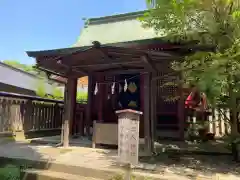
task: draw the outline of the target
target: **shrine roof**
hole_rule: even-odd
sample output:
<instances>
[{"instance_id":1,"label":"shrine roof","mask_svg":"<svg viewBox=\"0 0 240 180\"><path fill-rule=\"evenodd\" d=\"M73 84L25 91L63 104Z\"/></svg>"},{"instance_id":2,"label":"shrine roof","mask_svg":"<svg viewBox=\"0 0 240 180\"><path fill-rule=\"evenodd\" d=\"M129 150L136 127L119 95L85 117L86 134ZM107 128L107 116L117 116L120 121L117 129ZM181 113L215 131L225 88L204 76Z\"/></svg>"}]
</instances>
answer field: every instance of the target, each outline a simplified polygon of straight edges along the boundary
<instances>
[{"instance_id":1,"label":"shrine roof","mask_svg":"<svg viewBox=\"0 0 240 180\"><path fill-rule=\"evenodd\" d=\"M139 12L134 12L109 16L94 18L90 18L85 21L85 25L80 34L77 41L72 47L89 46L94 41L98 41L104 44L117 43L122 42L142 40L152 39L158 37L162 37L164 34L156 34L153 28L143 28L141 22L137 19L142 16L147 11L137 11Z\"/></svg>"},{"instance_id":2,"label":"shrine roof","mask_svg":"<svg viewBox=\"0 0 240 180\"><path fill-rule=\"evenodd\" d=\"M173 56L168 53L162 52L153 51L145 50L134 48L121 47L101 45L99 42L94 42L91 47L77 48L71 48L58 51L54 50L35 52L27 52L30 57L35 57L37 60L37 67L46 70L51 71L52 74L58 75L66 77L69 71L77 77L81 76L85 76L91 73L100 72L107 72L120 70L123 72L124 70L129 71L133 70L134 72L147 71L149 67L154 68L153 64L157 64L163 61L170 60L175 60L180 57ZM152 63L149 63L150 60Z\"/></svg>"}]
</instances>

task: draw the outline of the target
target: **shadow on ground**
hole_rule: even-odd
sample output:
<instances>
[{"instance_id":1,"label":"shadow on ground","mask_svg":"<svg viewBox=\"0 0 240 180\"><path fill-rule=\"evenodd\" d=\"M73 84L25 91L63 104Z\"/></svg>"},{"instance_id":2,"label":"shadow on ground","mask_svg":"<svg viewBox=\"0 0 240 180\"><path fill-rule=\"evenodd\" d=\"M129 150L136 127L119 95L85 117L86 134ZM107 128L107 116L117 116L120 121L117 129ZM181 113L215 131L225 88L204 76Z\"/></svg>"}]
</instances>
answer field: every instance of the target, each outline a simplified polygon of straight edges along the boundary
<instances>
[{"instance_id":1,"label":"shadow on ground","mask_svg":"<svg viewBox=\"0 0 240 180\"><path fill-rule=\"evenodd\" d=\"M156 156L148 157L140 157L140 163L154 165L156 165L156 169L150 172L156 174L173 174L180 177L184 177L194 179L198 176L202 176L211 178L217 174L226 175L230 175L237 176L240 180L240 164L234 161L232 156L230 152L226 149L224 144L218 142L214 142L201 144L192 144L187 148L187 143L173 142L168 142L164 141L159 143L158 149L159 151ZM101 158L110 158L116 161L116 155L112 152L102 152L103 154ZM117 163L113 163L115 167L120 165ZM164 152L162 152L162 147L166 148ZM143 171L149 172L149 169ZM203 151L199 150L205 150Z\"/></svg>"},{"instance_id":2,"label":"shadow on ground","mask_svg":"<svg viewBox=\"0 0 240 180\"><path fill-rule=\"evenodd\" d=\"M4 137L0 137L0 179L3 180L14 179L27 180L29 179L33 180L37 180L39 176L32 174L29 177L25 172L25 170L34 168L41 169L47 169L51 166L51 162L55 160L56 157L60 154L64 153L64 151L62 150L56 150L58 151L51 150L51 146L47 146L35 145L31 144L25 140L16 140L14 136L8 136Z\"/></svg>"},{"instance_id":3,"label":"shadow on ground","mask_svg":"<svg viewBox=\"0 0 240 180\"><path fill-rule=\"evenodd\" d=\"M80 146L68 151L60 148L56 148L52 146L48 145L43 146L43 145L30 144L26 142L16 142L13 140L3 140L0 143L0 156L6 158L0 158L0 166L3 167L10 164L16 166L21 171L28 168L46 169L53 170L58 170L60 173L64 168L65 172L70 171L77 174L85 168L84 172L86 176L91 177L95 172L96 176L100 176L104 179L110 179L102 177L111 177L113 174L107 172L100 174L97 168L104 168L108 170L113 169L119 169L119 165L117 157L117 149L108 149L104 146L100 147L105 149L99 149L85 148ZM196 176L201 175L209 177L213 176L218 173L235 175L240 177L240 169L238 164L232 160L233 158L229 152L222 151L224 148L220 151L220 143L216 147L214 143L210 145L205 149L212 150L211 154L200 155L198 150L208 146L205 144L198 145L190 144L188 145L180 142L165 141L163 142L159 142L157 146L158 154L151 157L141 157L139 162L152 165L156 163L156 169L152 170L142 168L135 171L150 172L154 174L173 174L177 177L186 177L194 180ZM33 180L38 179L36 174L27 175L24 180L30 179ZM61 166L62 167L56 167L53 162L58 162L64 164L65 167ZM219 149L219 153L212 153ZM88 174L86 169L90 169ZM70 166L74 167L71 170ZM21 173L23 178L24 173ZM60 155L64 154L64 156Z\"/></svg>"},{"instance_id":4,"label":"shadow on ground","mask_svg":"<svg viewBox=\"0 0 240 180\"><path fill-rule=\"evenodd\" d=\"M141 161L144 162L157 165L157 171L163 173L167 171L172 173L181 175L189 177L198 175L200 174L208 176L212 176L216 174L229 174L237 176L240 178L240 172L239 163L233 161L233 157L229 149L227 148L225 143L221 141L214 141L212 142L195 144L186 142L160 141L157 145L157 155L156 155L150 159L148 158L141 158Z\"/></svg>"}]
</instances>

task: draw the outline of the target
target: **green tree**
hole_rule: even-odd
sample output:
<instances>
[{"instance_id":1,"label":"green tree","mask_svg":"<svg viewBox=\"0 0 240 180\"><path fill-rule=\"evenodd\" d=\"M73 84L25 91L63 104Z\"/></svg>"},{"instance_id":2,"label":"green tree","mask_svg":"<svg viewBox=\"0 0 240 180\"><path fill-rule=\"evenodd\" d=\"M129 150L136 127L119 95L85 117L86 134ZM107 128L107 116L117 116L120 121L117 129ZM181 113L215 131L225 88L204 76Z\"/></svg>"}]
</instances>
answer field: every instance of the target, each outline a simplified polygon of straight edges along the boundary
<instances>
[{"instance_id":1,"label":"green tree","mask_svg":"<svg viewBox=\"0 0 240 180\"><path fill-rule=\"evenodd\" d=\"M171 41L194 41L201 45L215 47L215 52L200 52L187 56L184 62L173 62L173 69L182 73L184 77L185 83L193 82L198 84L206 93L209 98L213 106L221 102L226 104L231 111L231 127L233 136L237 134L237 105L236 100L240 93L239 89L240 66L239 68L240 58L240 0L147 0L149 11L140 19L145 27L149 27L154 28L159 35L164 37ZM222 96L228 97L223 100Z\"/></svg>"},{"instance_id":2,"label":"green tree","mask_svg":"<svg viewBox=\"0 0 240 180\"><path fill-rule=\"evenodd\" d=\"M44 83L44 81L39 81L38 85L37 83L37 88L36 93L37 95L44 98L45 96L46 98L46 91Z\"/></svg>"}]
</instances>

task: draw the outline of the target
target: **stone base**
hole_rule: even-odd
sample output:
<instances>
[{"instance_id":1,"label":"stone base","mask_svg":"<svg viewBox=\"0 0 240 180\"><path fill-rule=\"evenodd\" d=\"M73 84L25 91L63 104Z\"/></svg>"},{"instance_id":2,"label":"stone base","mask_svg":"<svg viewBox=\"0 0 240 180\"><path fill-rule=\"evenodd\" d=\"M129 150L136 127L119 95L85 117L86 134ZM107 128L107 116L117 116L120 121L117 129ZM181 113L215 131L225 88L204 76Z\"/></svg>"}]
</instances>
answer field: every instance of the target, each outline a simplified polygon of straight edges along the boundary
<instances>
[{"instance_id":1,"label":"stone base","mask_svg":"<svg viewBox=\"0 0 240 180\"><path fill-rule=\"evenodd\" d=\"M15 141L25 141L26 140L25 136L24 131L17 131L14 133Z\"/></svg>"}]
</instances>

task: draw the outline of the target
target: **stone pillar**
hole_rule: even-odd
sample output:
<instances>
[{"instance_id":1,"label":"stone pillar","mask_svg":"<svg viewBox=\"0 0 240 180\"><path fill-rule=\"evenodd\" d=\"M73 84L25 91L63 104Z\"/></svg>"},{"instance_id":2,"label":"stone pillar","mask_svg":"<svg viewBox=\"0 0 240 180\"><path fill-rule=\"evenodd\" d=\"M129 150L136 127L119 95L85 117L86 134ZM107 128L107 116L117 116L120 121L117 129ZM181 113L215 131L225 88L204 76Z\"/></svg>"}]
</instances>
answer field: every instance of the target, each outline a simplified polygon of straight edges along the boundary
<instances>
[{"instance_id":1,"label":"stone pillar","mask_svg":"<svg viewBox=\"0 0 240 180\"><path fill-rule=\"evenodd\" d=\"M128 109L123 110L115 111L118 116L118 153L119 161L124 164L133 165L138 165L139 144L139 125L140 115L142 115L142 112Z\"/></svg>"}]
</instances>

